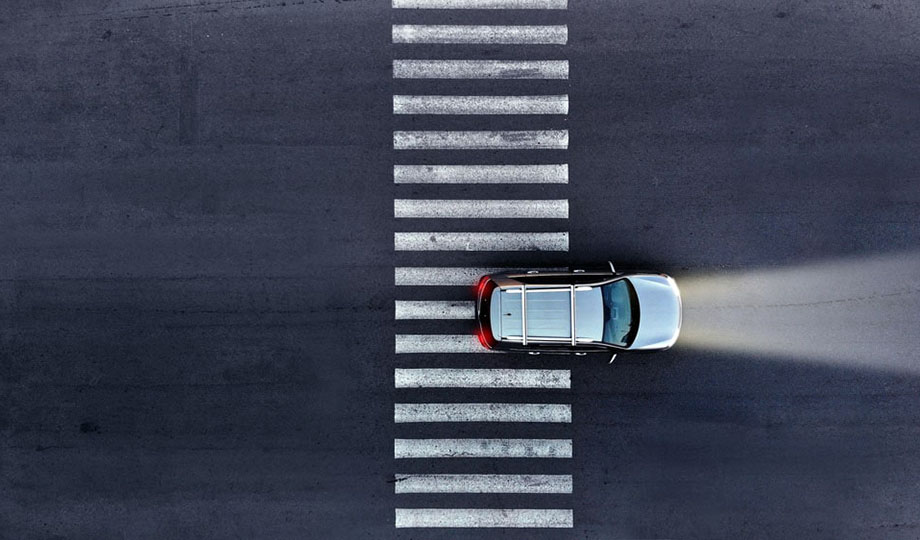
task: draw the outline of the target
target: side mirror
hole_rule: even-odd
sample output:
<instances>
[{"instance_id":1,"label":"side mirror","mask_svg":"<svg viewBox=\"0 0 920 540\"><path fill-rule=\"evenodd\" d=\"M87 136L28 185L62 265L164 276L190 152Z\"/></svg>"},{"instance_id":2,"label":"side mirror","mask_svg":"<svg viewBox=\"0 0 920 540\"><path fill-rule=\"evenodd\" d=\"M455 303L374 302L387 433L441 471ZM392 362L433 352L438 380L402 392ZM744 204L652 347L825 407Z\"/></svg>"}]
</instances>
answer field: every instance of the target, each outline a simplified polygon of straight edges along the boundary
<instances>
[{"instance_id":1,"label":"side mirror","mask_svg":"<svg viewBox=\"0 0 920 540\"><path fill-rule=\"evenodd\" d=\"M615 352L611 357L608 363L608 365L613 363L617 355Z\"/></svg>"},{"instance_id":2,"label":"side mirror","mask_svg":"<svg viewBox=\"0 0 920 540\"><path fill-rule=\"evenodd\" d=\"M615 274L616 272L614 265L612 262L613 261L608 261L608 264L610 268L611 272Z\"/></svg>"}]
</instances>

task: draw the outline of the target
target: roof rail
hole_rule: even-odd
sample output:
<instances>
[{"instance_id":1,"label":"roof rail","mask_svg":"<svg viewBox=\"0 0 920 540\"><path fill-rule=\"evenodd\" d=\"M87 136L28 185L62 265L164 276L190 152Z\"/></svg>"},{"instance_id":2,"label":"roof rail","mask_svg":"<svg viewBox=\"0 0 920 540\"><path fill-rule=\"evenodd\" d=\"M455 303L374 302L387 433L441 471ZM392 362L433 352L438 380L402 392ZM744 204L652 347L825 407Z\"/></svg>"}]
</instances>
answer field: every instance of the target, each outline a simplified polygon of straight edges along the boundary
<instances>
[{"instance_id":1,"label":"roof rail","mask_svg":"<svg viewBox=\"0 0 920 540\"><path fill-rule=\"evenodd\" d=\"M521 291L522 305L521 319L522 323L522 345L527 346L526 310L527 306L526 301L526 284L522 283Z\"/></svg>"}]
</instances>

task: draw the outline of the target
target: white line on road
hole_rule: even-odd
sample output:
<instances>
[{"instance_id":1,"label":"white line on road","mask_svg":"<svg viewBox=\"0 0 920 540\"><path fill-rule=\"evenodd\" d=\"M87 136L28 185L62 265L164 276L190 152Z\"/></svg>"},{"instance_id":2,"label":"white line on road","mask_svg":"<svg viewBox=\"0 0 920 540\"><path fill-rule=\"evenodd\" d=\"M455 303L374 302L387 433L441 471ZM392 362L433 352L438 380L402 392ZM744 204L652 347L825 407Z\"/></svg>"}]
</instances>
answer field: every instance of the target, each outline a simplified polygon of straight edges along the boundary
<instances>
[{"instance_id":1,"label":"white line on road","mask_svg":"<svg viewBox=\"0 0 920 540\"><path fill-rule=\"evenodd\" d=\"M474 508L466 509L444 508L396 508L395 523L396 528L573 528L573 511L569 509L492 509Z\"/></svg>"},{"instance_id":2,"label":"white line on road","mask_svg":"<svg viewBox=\"0 0 920 540\"><path fill-rule=\"evenodd\" d=\"M396 403L394 409L394 423L483 422L536 423L571 423L571 406L567 404L486 403Z\"/></svg>"},{"instance_id":3,"label":"white line on road","mask_svg":"<svg viewBox=\"0 0 920 540\"><path fill-rule=\"evenodd\" d=\"M497 96L464 96L442 95L393 95L393 113L399 115L564 115L569 113L568 95Z\"/></svg>"},{"instance_id":4,"label":"white line on road","mask_svg":"<svg viewBox=\"0 0 920 540\"><path fill-rule=\"evenodd\" d=\"M566 252L569 248L568 232L547 232L543 233L529 232L395 232L394 237L395 251L494 251L498 252L515 251L555 251Z\"/></svg>"},{"instance_id":5,"label":"white line on road","mask_svg":"<svg viewBox=\"0 0 920 540\"><path fill-rule=\"evenodd\" d=\"M566 25L545 25L537 26L515 25L392 25L392 43L397 44L518 44L537 45L541 44L562 45L567 43L568 33Z\"/></svg>"},{"instance_id":6,"label":"white line on road","mask_svg":"<svg viewBox=\"0 0 920 540\"><path fill-rule=\"evenodd\" d=\"M568 130L528 130L524 131L393 131L393 148L397 150L487 150L491 149L512 150L563 150L568 148Z\"/></svg>"},{"instance_id":7,"label":"white line on road","mask_svg":"<svg viewBox=\"0 0 920 540\"><path fill-rule=\"evenodd\" d=\"M502 267L396 267L394 275L396 286L475 286L481 277L486 275L516 271L523 271L519 269ZM522 270L556 271L561 271L565 268L528 268Z\"/></svg>"},{"instance_id":8,"label":"white line on road","mask_svg":"<svg viewBox=\"0 0 920 540\"><path fill-rule=\"evenodd\" d=\"M567 9L568 0L392 0L392 7L399 9L510 9L549 9L562 10Z\"/></svg>"},{"instance_id":9,"label":"white line on road","mask_svg":"<svg viewBox=\"0 0 920 540\"><path fill-rule=\"evenodd\" d=\"M520 219L567 219L569 215L569 205L567 199L543 200L496 200L442 199L394 199L394 217L399 218L438 218L505 219L509 218Z\"/></svg>"},{"instance_id":10,"label":"white line on road","mask_svg":"<svg viewBox=\"0 0 920 540\"><path fill-rule=\"evenodd\" d=\"M495 352L481 345L476 336L464 334L455 335L443 334L420 335L398 334L395 337L395 354L453 353L468 354Z\"/></svg>"},{"instance_id":11,"label":"white line on road","mask_svg":"<svg viewBox=\"0 0 920 540\"><path fill-rule=\"evenodd\" d=\"M520 388L543 389L570 389L571 385L570 370L510 369L459 369L447 368L433 369L429 368L419 369L396 368L394 374L395 388Z\"/></svg>"},{"instance_id":12,"label":"white line on road","mask_svg":"<svg viewBox=\"0 0 920 540\"><path fill-rule=\"evenodd\" d=\"M569 509L494 509L472 508L467 509L447 508L395 508L395 528L573 528L573 511Z\"/></svg>"},{"instance_id":13,"label":"white line on road","mask_svg":"<svg viewBox=\"0 0 920 540\"><path fill-rule=\"evenodd\" d=\"M396 300L395 305L395 320L471 320L475 318L475 307L473 301L406 301Z\"/></svg>"},{"instance_id":14,"label":"white line on road","mask_svg":"<svg viewBox=\"0 0 920 540\"><path fill-rule=\"evenodd\" d=\"M394 459L467 458L536 458L551 459L572 457L572 439L394 439Z\"/></svg>"},{"instance_id":15,"label":"white line on road","mask_svg":"<svg viewBox=\"0 0 920 540\"><path fill-rule=\"evenodd\" d=\"M394 183L399 184L543 184L568 184L568 164L552 164L550 165L394 165Z\"/></svg>"},{"instance_id":16,"label":"white line on road","mask_svg":"<svg viewBox=\"0 0 920 540\"><path fill-rule=\"evenodd\" d=\"M430 60L402 59L393 61L393 77L399 79L558 79L569 79L569 65L567 60Z\"/></svg>"},{"instance_id":17,"label":"white line on road","mask_svg":"<svg viewBox=\"0 0 920 540\"><path fill-rule=\"evenodd\" d=\"M395 474L395 494L414 493L528 493L551 494L572 494L573 482L571 475L527 475L505 474Z\"/></svg>"}]
</instances>

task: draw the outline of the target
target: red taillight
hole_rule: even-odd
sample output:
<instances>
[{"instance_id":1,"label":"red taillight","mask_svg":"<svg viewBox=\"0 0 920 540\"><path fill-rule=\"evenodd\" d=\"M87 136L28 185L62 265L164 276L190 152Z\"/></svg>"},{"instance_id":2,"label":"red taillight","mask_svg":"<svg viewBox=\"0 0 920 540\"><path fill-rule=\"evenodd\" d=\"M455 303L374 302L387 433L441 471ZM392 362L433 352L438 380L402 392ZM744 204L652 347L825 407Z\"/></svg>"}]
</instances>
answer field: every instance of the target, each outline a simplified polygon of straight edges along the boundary
<instances>
[{"instance_id":1,"label":"red taillight","mask_svg":"<svg viewBox=\"0 0 920 540\"><path fill-rule=\"evenodd\" d=\"M475 289L476 299L481 298L482 294L488 283L488 277L482 277L478 283Z\"/></svg>"},{"instance_id":2,"label":"red taillight","mask_svg":"<svg viewBox=\"0 0 920 540\"><path fill-rule=\"evenodd\" d=\"M491 347L489 345L482 330L477 330L476 335L479 341L484 347L489 348Z\"/></svg>"}]
</instances>

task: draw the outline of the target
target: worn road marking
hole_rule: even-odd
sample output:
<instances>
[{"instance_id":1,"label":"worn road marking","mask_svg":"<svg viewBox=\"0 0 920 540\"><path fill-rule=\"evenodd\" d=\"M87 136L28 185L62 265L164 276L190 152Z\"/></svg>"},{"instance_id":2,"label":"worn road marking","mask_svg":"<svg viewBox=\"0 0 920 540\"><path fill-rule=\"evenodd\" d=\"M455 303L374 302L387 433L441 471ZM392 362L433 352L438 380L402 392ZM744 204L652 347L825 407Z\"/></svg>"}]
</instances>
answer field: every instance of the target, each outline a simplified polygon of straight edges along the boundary
<instances>
[{"instance_id":1,"label":"worn road marking","mask_svg":"<svg viewBox=\"0 0 920 540\"><path fill-rule=\"evenodd\" d=\"M396 403L394 409L394 423L479 422L538 423L571 423L571 406L567 404L484 403Z\"/></svg>"},{"instance_id":2,"label":"worn road marking","mask_svg":"<svg viewBox=\"0 0 920 540\"><path fill-rule=\"evenodd\" d=\"M520 272L528 270L549 271L564 271L563 267L549 268L528 268L524 269L503 267L396 267L394 274L395 286L475 286L482 276L499 273Z\"/></svg>"},{"instance_id":3,"label":"worn road marking","mask_svg":"<svg viewBox=\"0 0 920 540\"><path fill-rule=\"evenodd\" d=\"M568 0L392 0L392 8L405 9L528 9L533 10L542 9L563 10L568 8Z\"/></svg>"},{"instance_id":4,"label":"worn road marking","mask_svg":"<svg viewBox=\"0 0 920 540\"><path fill-rule=\"evenodd\" d=\"M544 227L525 227L506 221L453 227L444 219L568 219L569 201L539 185L569 183L569 169L560 152L569 148L569 134L564 121L569 112L569 97L559 85L570 78L570 65L561 46L568 44L568 28L562 20L513 20L510 13L477 13L477 20L462 21L443 11L424 12L424 19L402 17L395 11L390 40L406 54L392 61L393 83L403 87L416 79L447 88L406 88L392 99L393 114L413 123L393 132L393 148L403 165L393 164L394 184L430 184L422 192L443 184L495 184L536 185L540 193L423 193L416 187L394 199L394 216L404 227L393 235L395 252L442 252L437 261L423 261L424 253L412 254L419 264L463 264L456 252L568 252L570 234L554 227L555 232L522 232L528 229L549 230ZM454 320L455 334L395 334L394 348L399 363L419 367L394 369L394 385L399 396L393 410L394 424L427 429L414 435L445 438L394 438L394 455L403 471L418 468L425 474L402 473L394 476L394 492L404 504L423 508L395 508L396 528L573 528L571 499L573 475L528 473L571 471L528 470L537 464L522 460L539 459L544 466L569 465L573 454L573 438L471 438L475 437L570 436L556 431L572 423L572 405L543 396L491 397L493 392L554 392L571 390L571 370L435 368L422 366L449 365L448 357L489 366L496 357L471 334L476 304L469 300L394 300L395 320ZM472 267L396 267L394 273L395 286L463 286L468 294L453 296L468 299L481 276L515 269ZM390 0L394 9L564 10L568 0ZM519 508L504 508L508 503L450 501L491 493L568 499L558 504L542 501ZM482 393L475 403L464 402L469 396L419 396L415 394L453 388L465 394ZM471 52L448 59L426 44ZM506 55L478 49L513 46L519 52ZM478 89L489 80L493 86L504 80L519 88ZM425 228L452 232L425 232L414 219L432 219ZM446 116L467 126L434 125ZM486 470L468 470L468 459L477 459ZM524 56L522 46L532 53L534 45L546 54ZM429 159L440 150L451 159ZM477 89L457 87L471 84L476 80ZM481 161L473 152L484 151ZM412 298L410 289L400 292Z\"/></svg>"},{"instance_id":5,"label":"worn road marking","mask_svg":"<svg viewBox=\"0 0 920 540\"><path fill-rule=\"evenodd\" d=\"M467 509L443 508L396 508L395 522L396 528L573 528L573 511L569 509L494 509L472 508Z\"/></svg>"},{"instance_id":6,"label":"worn road marking","mask_svg":"<svg viewBox=\"0 0 920 540\"><path fill-rule=\"evenodd\" d=\"M393 77L399 79L569 79L569 65L567 60L432 60L402 59L393 61Z\"/></svg>"},{"instance_id":7,"label":"worn road marking","mask_svg":"<svg viewBox=\"0 0 920 540\"><path fill-rule=\"evenodd\" d=\"M482 219L567 219L569 215L569 205L567 199L543 200L480 200L458 199L394 199L394 217L399 218L459 218Z\"/></svg>"},{"instance_id":8,"label":"worn road marking","mask_svg":"<svg viewBox=\"0 0 920 540\"><path fill-rule=\"evenodd\" d=\"M551 494L572 494L573 481L571 475L529 475L507 474L395 474L395 494L412 493L528 493Z\"/></svg>"},{"instance_id":9,"label":"worn road marking","mask_svg":"<svg viewBox=\"0 0 920 540\"><path fill-rule=\"evenodd\" d=\"M394 439L394 458L399 459L465 458L572 458L572 439Z\"/></svg>"},{"instance_id":10,"label":"worn road marking","mask_svg":"<svg viewBox=\"0 0 920 540\"><path fill-rule=\"evenodd\" d=\"M468 354L495 352L481 345L476 336L465 334L454 335L444 334L416 335L399 334L395 335L395 354L455 353Z\"/></svg>"},{"instance_id":11,"label":"worn road marking","mask_svg":"<svg viewBox=\"0 0 920 540\"><path fill-rule=\"evenodd\" d=\"M393 113L400 115L568 115L568 95L503 96L462 96L440 95L393 95Z\"/></svg>"},{"instance_id":12,"label":"worn road marking","mask_svg":"<svg viewBox=\"0 0 920 540\"><path fill-rule=\"evenodd\" d=\"M394 373L395 388L522 388L545 389L571 389L571 377L570 370L510 369L470 369L436 368L413 369L397 368Z\"/></svg>"},{"instance_id":13,"label":"worn road marking","mask_svg":"<svg viewBox=\"0 0 920 540\"><path fill-rule=\"evenodd\" d=\"M568 34L567 25L547 25L537 26L515 25L392 25L392 43L397 44L490 44L563 45L567 43Z\"/></svg>"},{"instance_id":14,"label":"worn road marking","mask_svg":"<svg viewBox=\"0 0 920 540\"><path fill-rule=\"evenodd\" d=\"M395 320L471 320L475 318L475 306L473 301L407 301L396 300L395 305Z\"/></svg>"},{"instance_id":15,"label":"worn road marking","mask_svg":"<svg viewBox=\"0 0 920 540\"><path fill-rule=\"evenodd\" d=\"M395 232L394 237L395 251L496 251L500 252L513 251L555 251L566 252L569 248L568 232L402 232Z\"/></svg>"},{"instance_id":16,"label":"worn road marking","mask_svg":"<svg viewBox=\"0 0 920 540\"><path fill-rule=\"evenodd\" d=\"M524 131L393 131L393 148L397 150L487 150L491 149L510 150L563 150L568 148L568 130L528 130Z\"/></svg>"},{"instance_id":17,"label":"worn road marking","mask_svg":"<svg viewBox=\"0 0 920 540\"><path fill-rule=\"evenodd\" d=\"M394 165L394 183L399 184L568 184L568 164L551 164L549 165Z\"/></svg>"}]
</instances>

